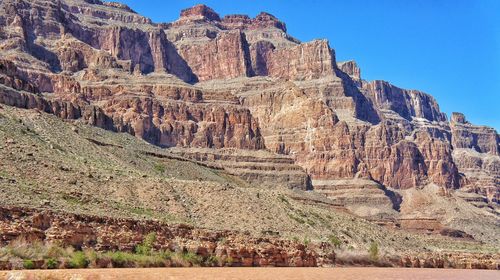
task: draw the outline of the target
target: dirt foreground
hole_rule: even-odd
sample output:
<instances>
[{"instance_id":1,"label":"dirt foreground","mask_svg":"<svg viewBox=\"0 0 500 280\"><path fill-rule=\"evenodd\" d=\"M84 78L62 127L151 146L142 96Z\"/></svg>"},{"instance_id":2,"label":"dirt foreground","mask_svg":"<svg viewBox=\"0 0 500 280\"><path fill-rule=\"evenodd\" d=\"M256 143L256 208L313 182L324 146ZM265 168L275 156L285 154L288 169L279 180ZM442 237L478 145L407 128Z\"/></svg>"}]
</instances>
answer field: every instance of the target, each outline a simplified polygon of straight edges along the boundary
<instances>
[{"instance_id":1,"label":"dirt foreground","mask_svg":"<svg viewBox=\"0 0 500 280\"><path fill-rule=\"evenodd\" d=\"M199 280L210 279L225 279L238 280L249 279L256 280L271 279L276 280L283 279L292 280L313 279L317 280L328 279L336 279L340 280L355 279L387 280L396 279L451 279L455 280L482 279L500 279L500 271L476 270L441 269L385 268L373 268L368 268L149 268L127 269L101 269L67 270L6 271L0 272L0 279L13 280L57 280L61 279L76 280L105 280L109 279L134 280L166 279L170 280L185 279Z\"/></svg>"}]
</instances>

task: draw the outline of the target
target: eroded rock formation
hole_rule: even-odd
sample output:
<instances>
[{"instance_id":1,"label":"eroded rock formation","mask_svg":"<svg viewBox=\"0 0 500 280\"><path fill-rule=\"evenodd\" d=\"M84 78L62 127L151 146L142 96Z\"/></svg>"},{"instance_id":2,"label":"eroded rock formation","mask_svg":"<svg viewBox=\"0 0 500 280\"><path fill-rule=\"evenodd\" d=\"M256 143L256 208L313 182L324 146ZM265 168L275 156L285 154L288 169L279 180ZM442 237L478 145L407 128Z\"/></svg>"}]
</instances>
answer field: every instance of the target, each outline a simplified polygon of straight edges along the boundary
<instances>
[{"instance_id":1,"label":"eroded rock formation","mask_svg":"<svg viewBox=\"0 0 500 280\"><path fill-rule=\"evenodd\" d=\"M233 266L291 266L304 267L317 266L319 254L300 243L277 238L257 238L233 231L213 231L194 228L188 225L181 225L171 226L158 222L143 222L134 220L105 218L92 216L35 211L19 208L1 208L0 213L0 232L9 233L2 236L2 245L19 238L31 241L42 241L80 248L94 248L98 250L112 250L133 251L136 246L141 243L145 236L150 233L154 233L158 236L153 247L157 249L192 252L201 257L215 256L222 259L231 258ZM329 259L321 258L326 264L334 262L334 255Z\"/></svg>"},{"instance_id":2,"label":"eroded rock formation","mask_svg":"<svg viewBox=\"0 0 500 280\"><path fill-rule=\"evenodd\" d=\"M495 129L469 124L463 115L454 114L449 123L433 97L420 91L402 89L383 81L364 81L360 69L354 61L337 62L334 51L325 39L302 43L288 34L285 24L271 14L262 13L253 18L242 15L220 16L207 6L199 5L182 11L176 22L156 24L122 4L77 0L3 0L0 4L0 103L51 113L65 119L81 119L90 124L119 132L127 132L163 147L198 148L181 154L200 160L218 161L234 174L245 178L277 181L294 188L316 188L361 215L397 220L400 213L398 191L418 188L431 184L441 187L443 195L456 190L484 198L491 212L495 214L499 195L499 137ZM244 150L268 150L267 165L261 164L258 157L248 157L248 162L239 167L235 158L244 154ZM231 156L207 149L234 149ZM369 205L362 211L357 211L359 203ZM302 169L290 168L291 162L299 165ZM254 177L255 170L267 175Z\"/></svg>"}]
</instances>

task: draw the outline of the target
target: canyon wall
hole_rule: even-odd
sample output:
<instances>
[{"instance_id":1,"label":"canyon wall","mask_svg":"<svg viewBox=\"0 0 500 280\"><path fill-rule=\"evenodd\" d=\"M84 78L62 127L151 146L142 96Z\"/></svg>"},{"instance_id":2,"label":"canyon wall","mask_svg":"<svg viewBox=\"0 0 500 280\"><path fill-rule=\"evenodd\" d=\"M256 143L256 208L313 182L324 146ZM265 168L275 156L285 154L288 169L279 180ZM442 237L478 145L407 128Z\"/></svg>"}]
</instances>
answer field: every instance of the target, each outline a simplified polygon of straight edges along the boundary
<instances>
[{"instance_id":1,"label":"canyon wall","mask_svg":"<svg viewBox=\"0 0 500 280\"><path fill-rule=\"evenodd\" d=\"M457 190L476 194L485 199L493 213L497 213L499 190L499 137L495 129L469 124L463 115L454 114L449 122L432 96L417 90L405 90L384 81L366 81L362 79L360 67L353 61L337 62L334 51L325 39L302 43L287 33L286 25L270 13L261 13L253 18L242 15L220 16L207 6L199 5L182 11L178 20L171 23L155 23L122 4L77 0L50 1L46 0L5 0L0 3L0 103L27 109L37 109L67 119L82 119L87 123L118 132L128 132L157 146L200 149L182 154L200 160L212 157L211 152L201 155L203 149L234 149L238 152L265 150L275 154L277 159L269 159L269 163L279 164L283 156L291 160L307 172L307 177L294 177L285 169L275 169L286 173L282 180L290 187L304 189L317 188L351 207L358 203L339 191L339 186L350 189L354 197L366 193L373 197L365 201L377 209L377 201L384 205L382 211L392 217L399 211L395 191L418 188L431 184L438 186L444 194ZM252 172L235 172L241 176L253 177Z\"/></svg>"}]
</instances>

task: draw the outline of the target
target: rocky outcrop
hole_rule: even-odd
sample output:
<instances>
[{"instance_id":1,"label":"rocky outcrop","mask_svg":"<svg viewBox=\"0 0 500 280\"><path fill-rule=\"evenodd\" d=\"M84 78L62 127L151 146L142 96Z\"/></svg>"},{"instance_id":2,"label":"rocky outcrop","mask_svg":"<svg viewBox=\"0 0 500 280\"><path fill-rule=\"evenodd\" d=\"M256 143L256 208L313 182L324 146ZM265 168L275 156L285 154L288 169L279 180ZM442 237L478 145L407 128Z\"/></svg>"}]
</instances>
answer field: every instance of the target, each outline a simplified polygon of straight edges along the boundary
<instances>
[{"instance_id":1,"label":"rocky outcrop","mask_svg":"<svg viewBox=\"0 0 500 280\"><path fill-rule=\"evenodd\" d=\"M181 252L190 252L204 259L214 256L220 259L231 259L231 266L281 267L286 266L303 267L341 265L374 265L409 267L480 269L499 269L498 254L481 254L454 252L424 253L409 255L385 257L379 261L371 260L367 257L355 258L336 257L331 244L325 243L303 245L299 242L273 237L253 237L243 232L233 231L218 231L206 229L197 229L187 225L170 225L155 221L108 218L93 216L16 208L1 207L0 212L0 222L1 244L5 245L16 239L23 239L27 241L42 241L81 249L90 248L100 251L109 251L114 250L131 251L142 242L147 234L156 233L156 239L153 248ZM8 263L1 262L3 269L10 269Z\"/></svg>"},{"instance_id":2,"label":"rocky outcrop","mask_svg":"<svg viewBox=\"0 0 500 280\"><path fill-rule=\"evenodd\" d=\"M182 10L180 16L181 16L180 20L199 20L216 21L220 21L220 18L218 14L213 10L205 5L196 5L196 6Z\"/></svg>"},{"instance_id":3,"label":"rocky outcrop","mask_svg":"<svg viewBox=\"0 0 500 280\"><path fill-rule=\"evenodd\" d=\"M235 29L250 30L272 28L276 28L286 33L286 24L279 20L274 16L270 14L265 12L260 12L256 17L252 19L246 15L226 15L222 20L222 26L228 29Z\"/></svg>"},{"instance_id":4,"label":"rocky outcrop","mask_svg":"<svg viewBox=\"0 0 500 280\"><path fill-rule=\"evenodd\" d=\"M275 154L264 151L244 151L232 149L177 149L170 150L175 154L203 163L211 167L223 169L229 174L239 177L253 185L266 186L271 187L282 186L291 189L296 189L307 190L313 188L309 177L305 171L297 165L294 164L294 159L290 157Z\"/></svg>"},{"instance_id":5,"label":"rocky outcrop","mask_svg":"<svg viewBox=\"0 0 500 280\"><path fill-rule=\"evenodd\" d=\"M187 225L170 225L153 221L141 221L126 219L117 219L71 214L65 214L46 211L40 211L18 208L0 208L0 231L2 238L0 242L5 245L16 239L23 238L29 241L42 241L80 248L91 248L108 251L114 250L133 251L136 246L140 244L146 235L155 232L157 237L154 248L182 252L190 252L205 258L213 256L223 259L232 259L232 266L295 266L299 267L319 265L318 261L318 253L304 245L291 241L272 237L266 238L253 237L240 232L232 231L214 231L206 229L197 229ZM322 258L322 260L332 262L333 258L329 260Z\"/></svg>"},{"instance_id":6,"label":"rocky outcrop","mask_svg":"<svg viewBox=\"0 0 500 280\"><path fill-rule=\"evenodd\" d=\"M453 113L450 124L452 135L452 145L456 148L464 148L473 149L481 153L486 153L494 155L500 155L500 138L495 129L489 127L472 125L468 122L463 114L459 113Z\"/></svg>"},{"instance_id":7,"label":"rocky outcrop","mask_svg":"<svg viewBox=\"0 0 500 280\"><path fill-rule=\"evenodd\" d=\"M286 25L274 16L268 13L264 12L259 13L254 19L246 15L227 15L222 18L212 9L202 4L185 9L180 12L180 17L174 24L174 26L178 26L195 23L208 22L214 24L222 29L235 30L233 29L244 30L255 30L275 28L280 30L286 33Z\"/></svg>"},{"instance_id":8,"label":"rocky outcrop","mask_svg":"<svg viewBox=\"0 0 500 280\"><path fill-rule=\"evenodd\" d=\"M409 120L413 118L423 118L431 121L435 121L439 122L446 121L446 116L440 112L439 107L433 97L422 92L414 90L405 90L394 86L384 81L363 82L363 88L371 99L376 107L385 110L390 110L396 112L403 118Z\"/></svg>"},{"instance_id":9,"label":"rocky outcrop","mask_svg":"<svg viewBox=\"0 0 500 280\"><path fill-rule=\"evenodd\" d=\"M500 201L500 189L497 187L500 182L500 157L497 155L493 155L486 153L480 153L472 149L455 149L453 152L453 158L460 172L465 175L465 177L462 189L469 194L463 196L464 199L481 208L491 206L496 209L495 202L497 205Z\"/></svg>"},{"instance_id":10,"label":"rocky outcrop","mask_svg":"<svg viewBox=\"0 0 500 280\"><path fill-rule=\"evenodd\" d=\"M323 40L320 40L302 44L295 47L275 50L269 55L267 63L267 72L269 76L276 77L288 80L297 80L316 79L325 76L334 74L335 57L333 51L329 46L327 41Z\"/></svg>"},{"instance_id":11,"label":"rocky outcrop","mask_svg":"<svg viewBox=\"0 0 500 280\"><path fill-rule=\"evenodd\" d=\"M351 212L359 216L378 221L390 222L394 225L401 198L396 194L386 189L381 185L371 180L356 178L357 179L331 180L317 180L313 181L315 191L324 194L336 203L345 207Z\"/></svg>"},{"instance_id":12,"label":"rocky outcrop","mask_svg":"<svg viewBox=\"0 0 500 280\"><path fill-rule=\"evenodd\" d=\"M15 64L11 61L0 59L0 84L8 88L12 88L12 89L25 91L31 93L39 93L38 87L34 84L24 79L19 72Z\"/></svg>"},{"instance_id":13,"label":"rocky outcrop","mask_svg":"<svg viewBox=\"0 0 500 280\"><path fill-rule=\"evenodd\" d=\"M446 252L442 253L436 253L420 254L412 256L403 256L399 264L402 267L429 268L445 268L468 269L493 269L498 270L500 265L495 255L486 255L471 253L459 253Z\"/></svg>"},{"instance_id":14,"label":"rocky outcrop","mask_svg":"<svg viewBox=\"0 0 500 280\"><path fill-rule=\"evenodd\" d=\"M87 17L97 18L103 20L112 20L117 22L121 22L129 24L152 24L152 21L148 18L145 17L138 14L125 4L114 2L106 2L98 0L86 0L82 1L78 1L66 2L63 8L67 9L72 13L77 14L81 14ZM80 2L85 2L88 4L83 4Z\"/></svg>"},{"instance_id":15,"label":"rocky outcrop","mask_svg":"<svg viewBox=\"0 0 500 280\"><path fill-rule=\"evenodd\" d=\"M260 135L258 124L253 118L248 109L231 107L225 108L221 106L207 106L203 104L196 104L192 105L174 102L167 102L163 103L147 97L124 98L114 98L107 101L102 107L107 114L111 116L119 126L118 131L128 132L157 145L168 147L176 146L185 147L202 147L217 148L230 147L248 149L258 149L263 148L264 144Z\"/></svg>"},{"instance_id":16,"label":"rocky outcrop","mask_svg":"<svg viewBox=\"0 0 500 280\"><path fill-rule=\"evenodd\" d=\"M347 74L355 81L359 83L360 81L361 83L361 71L359 67L355 61L351 60L352 61L338 62L338 68Z\"/></svg>"},{"instance_id":17,"label":"rocky outcrop","mask_svg":"<svg viewBox=\"0 0 500 280\"><path fill-rule=\"evenodd\" d=\"M102 110L101 108L94 106L80 103L80 104L56 100L48 100L39 95L26 93L21 93L6 89L0 88L0 103L20 108L41 110L40 111L52 114L64 119L82 119L85 123L110 130L115 130L113 122Z\"/></svg>"},{"instance_id":18,"label":"rocky outcrop","mask_svg":"<svg viewBox=\"0 0 500 280\"><path fill-rule=\"evenodd\" d=\"M250 76L250 72L248 46L242 33L238 31L219 33L215 39L203 44L199 44L185 45L179 48L180 55L187 61L194 73L200 81L218 79L224 79Z\"/></svg>"}]
</instances>

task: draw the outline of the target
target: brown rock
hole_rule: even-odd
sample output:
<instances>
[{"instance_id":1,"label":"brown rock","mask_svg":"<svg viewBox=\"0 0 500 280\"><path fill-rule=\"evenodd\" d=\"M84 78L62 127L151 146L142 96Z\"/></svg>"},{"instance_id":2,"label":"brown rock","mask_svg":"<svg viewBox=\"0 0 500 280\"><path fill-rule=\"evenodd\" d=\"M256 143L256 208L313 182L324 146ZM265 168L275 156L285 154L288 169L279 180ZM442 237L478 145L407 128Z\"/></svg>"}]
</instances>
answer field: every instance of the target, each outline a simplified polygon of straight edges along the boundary
<instances>
[{"instance_id":1,"label":"brown rock","mask_svg":"<svg viewBox=\"0 0 500 280\"><path fill-rule=\"evenodd\" d=\"M262 13L254 18L241 15L220 16L207 6L199 5L182 11L180 19L173 23L155 24L121 4L96 1L3 0L0 4L0 54L0 103L24 109L33 109L52 114L64 119L79 119L88 124L119 132L127 132L156 145L167 147L258 150L267 150L278 155L261 157L240 152L225 155L223 151L181 152L185 156L210 164L216 162L231 173L257 184L275 180L290 187L303 189L313 187L357 211L352 204L379 205L378 212L393 218L398 215L397 204L388 189L409 189L434 183L439 186L441 195L447 196L456 189L463 191L465 200L475 205L496 203L499 199L499 137L495 129L471 124L460 114L453 114L449 123L432 96L416 90L405 90L383 81L362 81L360 68L353 61L336 63L334 51L324 39L303 44L287 34L285 24L270 14ZM253 263L271 265L284 263L294 258L272 251L272 258L262 254L251 259ZM85 229L72 237L76 243L87 234ZM302 258L297 263L311 264ZM237 164L238 156L245 160ZM250 259L238 260L247 264ZM426 265L436 265L434 260Z\"/></svg>"},{"instance_id":2,"label":"brown rock","mask_svg":"<svg viewBox=\"0 0 500 280\"><path fill-rule=\"evenodd\" d=\"M453 113L450 124L452 136L452 144L454 148L464 148L473 149L481 153L486 153L496 155L500 155L500 138L495 129L489 127L473 125L466 121L465 116L459 113Z\"/></svg>"}]
</instances>

